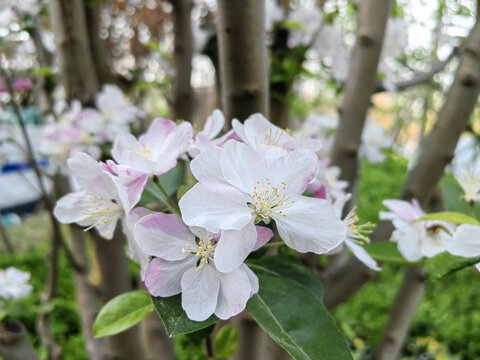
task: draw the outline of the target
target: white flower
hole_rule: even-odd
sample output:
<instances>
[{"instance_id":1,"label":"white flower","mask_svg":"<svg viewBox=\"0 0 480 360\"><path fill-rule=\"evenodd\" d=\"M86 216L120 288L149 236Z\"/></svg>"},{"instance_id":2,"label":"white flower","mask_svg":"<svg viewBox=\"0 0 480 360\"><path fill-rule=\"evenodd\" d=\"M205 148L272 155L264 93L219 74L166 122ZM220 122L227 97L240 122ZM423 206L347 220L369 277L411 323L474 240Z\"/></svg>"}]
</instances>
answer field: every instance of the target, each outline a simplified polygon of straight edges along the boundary
<instances>
[{"instance_id":1,"label":"white flower","mask_svg":"<svg viewBox=\"0 0 480 360\"><path fill-rule=\"evenodd\" d=\"M317 7L311 8L300 6L289 13L288 17L288 21L298 24L301 28L293 28L289 30L289 36L287 44L290 48L298 46L304 46L309 45L315 32L320 28L323 18L321 10Z\"/></svg>"},{"instance_id":2,"label":"white flower","mask_svg":"<svg viewBox=\"0 0 480 360\"><path fill-rule=\"evenodd\" d=\"M398 249L405 259L412 262L418 261L425 257L429 258L445 251L445 247L444 243L450 236L444 229L450 232L452 228L451 224L439 221L415 221L425 216L425 214L416 200L414 199L412 203L401 200L386 200L382 202L391 212L380 212L380 220L391 220L396 229L392 234L391 241L398 242Z\"/></svg>"},{"instance_id":3,"label":"white flower","mask_svg":"<svg viewBox=\"0 0 480 360\"><path fill-rule=\"evenodd\" d=\"M95 227L102 236L108 239L112 238L117 222L123 215L131 210L139 200L148 179L148 175L138 174L137 178L130 176L115 176L111 173L102 169L102 165L85 153L79 153L67 161L72 174L83 190L68 194L59 199L54 210L54 214L61 223L77 223L82 226L87 226L87 230ZM105 170L111 170L112 166L105 166Z\"/></svg>"},{"instance_id":4,"label":"white flower","mask_svg":"<svg viewBox=\"0 0 480 360\"><path fill-rule=\"evenodd\" d=\"M345 196L345 190L348 186L348 181L343 180L339 179L341 172L340 168L336 166L328 166L328 163L325 161L320 161L317 174L313 181L308 185L308 189L315 197L333 200L341 198Z\"/></svg>"},{"instance_id":5,"label":"white flower","mask_svg":"<svg viewBox=\"0 0 480 360\"><path fill-rule=\"evenodd\" d=\"M282 8L279 4L277 0L266 0L265 3L265 18L266 28L267 32L271 32L275 24L283 20L284 16L284 12Z\"/></svg>"},{"instance_id":6,"label":"white flower","mask_svg":"<svg viewBox=\"0 0 480 360\"><path fill-rule=\"evenodd\" d=\"M344 217L343 221L347 227L347 232L344 243L354 255L356 257L364 264L371 269L375 271L380 271L381 269L376 262L360 244L369 241L367 235L371 228L371 224L356 225L356 222L359 220L356 214L355 207ZM342 216L342 212L345 204L350 198L352 194L345 194L343 197L336 200L333 205L338 218Z\"/></svg>"},{"instance_id":7,"label":"white flower","mask_svg":"<svg viewBox=\"0 0 480 360\"><path fill-rule=\"evenodd\" d=\"M454 233L452 237L445 239L445 246L447 251L454 255L459 256L470 258L480 256L480 226L476 225L467 224L463 224L458 226ZM480 269L480 264L475 265L479 271Z\"/></svg>"},{"instance_id":8,"label":"white flower","mask_svg":"<svg viewBox=\"0 0 480 360\"><path fill-rule=\"evenodd\" d=\"M16 300L24 298L28 296L31 292L33 288L28 282L31 276L30 272L24 272L17 269L13 267L10 267L5 270L0 270L0 298L7 300Z\"/></svg>"},{"instance_id":9,"label":"white flower","mask_svg":"<svg viewBox=\"0 0 480 360\"><path fill-rule=\"evenodd\" d=\"M227 273L218 271L216 264L216 252L218 248L217 235L209 232L202 228L186 226L181 219L174 215L156 213L142 218L135 227L134 234L136 241L144 253L155 256L148 268L145 280L145 284L150 293L155 296L167 297L182 293L182 306L191 320L202 321L208 318L213 314L222 319L227 319L243 311L249 298L258 291L258 279L245 264L240 264ZM260 231L254 238L261 243L270 238L273 233ZM263 234L269 234L262 239Z\"/></svg>"},{"instance_id":10,"label":"white flower","mask_svg":"<svg viewBox=\"0 0 480 360\"><path fill-rule=\"evenodd\" d=\"M227 272L240 265L255 246L256 236L254 224L261 222L268 223L274 219L281 238L289 246L300 252L326 253L337 246L345 236L345 226L335 214L331 205L325 200L307 197L302 195L308 184L315 175L317 158L311 151L300 149L294 150L286 155L274 158L261 158L256 151L241 143L231 140L223 148L201 153L191 163L192 172L199 182L182 197L179 204L184 222L191 226L201 226L214 233L223 230L215 255L216 266L221 271Z\"/></svg>"},{"instance_id":11,"label":"white flower","mask_svg":"<svg viewBox=\"0 0 480 360\"><path fill-rule=\"evenodd\" d=\"M339 49L343 47L342 37L340 33L332 26L327 24L323 24L315 40L314 47L315 51L319 54L320 57L333 57Z\"/></svg>"},{"instance_id":12,"label":"white flower","mask_svg":"<svg viewBox=\"0 0 480 360\"><path fill-rule=\"evenodd\" d=\"M114 143L112 151L112 156L118 163L147 174L152 174L159 175L165 173L176 165L179 157L188 150L191 145L192 137L192 128L190 123L186 122L176 125L173 121L165 119L155 119L150 126L146 133L140 136L138 140L130 133L124 132L117 136Z\"/></svg>"},{"instance_id":13,"label":"white flower","mask_svg":"<svg viewBox=\"0 0 480 360\"><path fill-rule=\"evenodd\" d=\"M383 154L383 150L392 146L393 140L386 132L383 127L375 124L371 118L367 118L364 130L362 136L362 152L369 162L373 164L382 163L385 159L385 154Z\"/></svg>"},{"instance_id":14,"label":"white flower","mask_svg":"<svg viewBox=\"0 0 480 360\"><path fill-rule=\"evenodd\" d=\"M382 50L382 57L397 57L401 55L405 49L408 43L408 28L403 18L397 17L393 18L389 18L384 39Z\"/></svg>"},{"instance_id":15,"label":"white flower","mask_svg":"<svg viewBox=\"0 0 480 360\"><path fill-rule=\"evenodd\" d=\"M463 198L468 202L480 202L480 166L470 166L466 165L461 168L457 168L454 174L455 178L459 184L462 188L464 192Z\"/></svg>"}]
</instances>

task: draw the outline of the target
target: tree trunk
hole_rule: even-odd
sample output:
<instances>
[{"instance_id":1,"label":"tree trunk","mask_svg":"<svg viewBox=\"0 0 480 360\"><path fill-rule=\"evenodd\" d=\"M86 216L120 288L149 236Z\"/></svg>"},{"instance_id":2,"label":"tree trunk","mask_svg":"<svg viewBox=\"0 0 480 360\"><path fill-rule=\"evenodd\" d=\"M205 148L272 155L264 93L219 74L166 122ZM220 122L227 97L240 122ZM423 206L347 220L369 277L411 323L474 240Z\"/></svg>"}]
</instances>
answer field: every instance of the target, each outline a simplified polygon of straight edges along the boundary
<instances>
[{"instance_id":1,"label":"tree trunk","mask_svg":"<svg viewBox=\"0 0 480 360\"><path fill-rule=\"evenodd\" d=\"M28 339L24 326L20 322L13 320L8 320L0 323L0 358L7 360L37 360L39 359L32 345Z\"/></svg>"},{"instance_id":2,"label":"tree trunk","mask_svg":"<svg viewBox=\"0 0 480 360\"><path fill-rule=\"evenodd\" d=\"M480 92L480 24L478 20L470 33L464 47L454 80L446 96L444 104L438 114L435 126L426 140L417 163L405 183L401 198L406 200L417 198L421 204L425 204L432 194L446 167L453 157L456 145L461 134L466 128ZM361 262L353 258L344 266L339 268L330 276L323 281L326 287L324 301L327 308L332 308L347 300L369 280L374 276L374 272L365 267ZM387 240L393 231L393 227L390 222L381 222L372 235L372 242Z\"/></svg>"},{"instance_id":3,"label":"tree trunk","mask_svg":"<svg viewBox=\"0 0 480 360\"><path fill-rule=\"evenodd\" d=\"M107 302L118 295L132 290L132 286L128 272L128 263L125 251L125 238L120 226L117 226L114 236L111 240L104 240L94 229L91 233L91 235L95 259L99 267L99 274L100 278L99 291L101 300L104 305ZM133 359L140 360L144 359L143 349L141 345L139 327L137 326L126 331L114 336L107 337L107 359L112 360L129 360Z\"/></svg>"},{"instance_id":4,"label":"tree trunk","mask_svg":"<svg viewBox=\"0 0 480 360\"><path fill-rule=\"evenodd\" d=\"M349 186L347 191L352 193L355 199L356 187L356 181L358 170L358 154L365 120L370 103L370 97L377 80L377 68L381 52L385 30L391 4L391 0L364 0L359 3L358 20L358 26L356 34L356 39L351 58L348 78L342 103L339 110L340 120L331 156L332 165L340 166L341 172L341 179L349 181Z\"/></svg>"},{"instance_id":5,"label":"tree trunk","mask_svg":"<svg viewBox=\"0 0 480 360\"><path fill-rule=\"evenodd\" d=\"M174 56L175 78L173 84L173 115L175 119L180 119L192 122L195 110L195 102L194 93L191 84L192 61L193 51L193 38L191 20L191 12L193 5L193 0L171 0L173 8L172 14L173 18L174 44Z\"/></svg>"},{"instance_id":6,"label":"tree trunk","mask_svg":"<svg viewBox=\"0 0 480 360\"><path fill-rule=\"evenodd\" d=\"M265 0L218 0L218 7L217 34L218 32L222 98L223 108L227 121L237 117L242 122L251 114L259 112L268 117L269 113L268 106L268 64L266 42L265 19Z\"/></svg>"},{"instance_id":7,"label":"tree trunk","mask_svg":"<svg viewBox=\"0 0 480 360\"><path fill-rule=\"evenodd\" d=\"M49 0L49 7L51 19L52 29L54 33L60 72L68 100L78 99L83 103L87 103L92 102L99 88L99 83L96 75L94 61L91 53L85 16L85 11L82 0Z\"/></svg>"}]
</instances>

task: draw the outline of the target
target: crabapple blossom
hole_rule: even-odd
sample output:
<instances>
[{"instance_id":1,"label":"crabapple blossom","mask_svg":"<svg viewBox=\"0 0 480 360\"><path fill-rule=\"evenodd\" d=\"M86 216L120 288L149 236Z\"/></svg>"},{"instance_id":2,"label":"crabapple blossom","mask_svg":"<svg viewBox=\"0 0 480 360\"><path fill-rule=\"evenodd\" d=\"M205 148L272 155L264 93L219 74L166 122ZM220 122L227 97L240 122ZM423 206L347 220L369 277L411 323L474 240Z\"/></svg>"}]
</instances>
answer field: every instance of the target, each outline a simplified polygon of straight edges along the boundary
<instances>
[{"instance_id":1,"label":"crabapple blossom","mask_svg":"<svg viewBox=\"0 0 480 360\"><path fill-rule=\"evenodd\" d=\"M445 239L445 247L447 251L454 255L459 256L470 258L471 257L476 257L480 256L480 226L476 225L468 224L463 224L458 226L453 234L453 236ZM480 263L475 266L480 270Z\"/></svg>"},{"instance_id":2,"label":"crabapple blossom","mask_svg":"<svg viewBox=\"0 0 480 360\"><path fill-rule=\"evenodd\" d=\"M382 49L382 57L397 57L401 55L405 49L408 43L408 28L403 18L399 17L395 17L393 18L389 18L386 29Z\"/></svg>"},{"instance_id":3,"label":"crabapple blossom","mask_svg":"<svg viewBox=\"0 0 480 360\"><path fill-rule=\"evenodd\" d=\"M362 134L362 153L367 159L370 163L375 164L383 162L385 159L385 154L383 154L383 150L391 146L394 140L386 133L384 128L380 125L376 125L371 118L367 118L364 130Z\"/></svg>"},{"instance_id":4,"label":"crabapple blossom","mask_svg":"<svg viewBox=\"0 0 480 360\"><path fill-rule=\"evenodd\" d=\"M420 260L425 257L429 258L445 251L445 247L444 243L450 237L444 229L451 231L453 227L449 224L441 221L415 221L425 216L424 212L421 208L417 200L413 199L411 203L403 200L384 200L383 204L391 211L387 212L380 212L379 216L381 220L391 220L396 230L392 234L391 241L397 242L399 251L405 259L412 262Z\"/></svg>"},{"instance_id":5,"label":"crabapple blossom","mask_svg":"<svg viewBox=\"0 0 480 360\"><path fill-rule=\"evenodd\" d=\"M321 142L317 139L305 138L296 138L292 136L284 130L274 125L261 114L257 113L252 115L242 124L236 118L232 122L232 126L239 138L249 146L261 154L271 151L276 154L283 155L292 150L297 149L307 149L313 151L319 150L321 146Z\"/></svg>"},{"instance_id":6,"label":"crabapple blossom","mask_svg":"<svg viewBox=\"0 0 480 360\"><path fill-rule=\"evenodd\" d=\"M464 195L462 196L464 200L470 203L480 202L480 164L469 166L467 165L461 168L457 169L454 173L455 178L464 191Z\"/></svg>"},{"instance_id":7,"label":"crabapple blossom","mask_svg":"<svg viewBox=\"0 0 480 360\"><path fill-rule=\"evenodd\" d=\"M221 272L217 270L215 253L219 245L218 234L211 233L200 227L187 227L180 218L175 215L170 215L162 213L156 213L143 217L135 226L134 235L140 249L145 253L155 257L151 262L146 273L145 284L150 293L154 296L169 297L182 292L182 306L191 320L202 321L208 318L213 314L222 319L227 319L243 311L249 298L258 291L258 279L245 264L240 264L229 272ZM270 230L263 228L256 233L255 239L261 247L273 234Z\"/></svg>"},{"instance_id":8,"label":"crabapple blossom","mask_svg":"<svg viewBox=\"0 0 480 360\"><path fill-rule=\"evenodd\" d=\"M177 126L173 121L159 118L154 120L145 134L141 135L138 140L131 134L126 132L119 134L115 140L112 151L112 156L118 163L147 174L152 174L159 175L167 172L175 166L179 157L189 149L192 139L192 129L191 124L187 122L182 122Z\"/></svg>"},{"instance_id":9,"label":"crabapple blossom","mask_svg":"<svg viewBox=\"0 0 480 360\"><path fill-rule=\"evenodd\" d=\"M367 236L370 228L370 224L357 225L356 222L359 220L356 214L356 210L354 206L348 213L343 220L347 229L347 233L344 242L345 246L366 266L375 271L380 271L381 269L376 262L360 244L363 242L368 242L369 240ZM350 198L352 194L346 194L342 197L337 199L333 204L336 213L338 217L342 217L342 212L345 204ZM341 248L343 244L338 247Z\"/></svg>"},{"instance_id":10,"label":"crabapple blossom","mask_svg":"<svg viewBox=\"0 0 480 360\"><path fill-rule=\"evenodd\" d=\"M266 28L267 32L268 32L272 31L275 24L283 20L284 16L284 12L282 7L279 4L277 0L266 0L265 3L265 20Z\"/></svg>"},{"instance_id":11,"label":"crabapple blossom","mask_svg":"<svg viewBox=\"0 0 480 360\"><path fill-rule=\"evenodd\" d=\"M339 179L341 171L339 167L333 166L328 166L328 161L322 160L324 161L319 161L319 165L318 170L316 176L312 182L308 185L308 189L315 197L319 198L334 199L338 199L345 196L345 190L348 186L348 181L341 180ZM321 196L324 192L326 196Z\"/></svg>"},{"instance_id":12,"label":"crabapple blossom","mask_svg":"<svg viewBox=\"0 0 480 360\"><path fill-rule=\"evenodd\" d=\"M28 282L31 276L30 272L24 272L17 269L13 267L10 267L4 270L0 270L0 298L7 300L16 300L24 298L28 296L31 292L33 288Z\"/></svg>"},{"instance_id":13,"label":"crabapple blossom","mask_svg":"<svg viewBox=\"0 0 480 360\"><path fill-rule=\"evenodd\" d=\"M335 215L332 205L326 200L307 197L302 195L308 184L315 176L317 159L313 152L303 149L297 149L283 156L262 158L255 150L240 142L231 140L221 149L203 152L191 162L191 171L199 182L182 197L179 204L184 222L191 226L201 226L213 233L222 232L215 254L215 263L218 269L223 272L231 271L242 263L255 246L256 239L255 224L260 222L269 223L274 220L281 238L287 245L300 252L326 253L340 244L345 237L346 229L344 223Z\"/></svg>"},{"instance_id":14,"label":"crabapple blossom","mask_svg":"<svg viewBox=\"0 0 480 360\"><path fill-rule=\"evenodd\" d=\"M300 28L293 28L289 30L289 36L287 44L291 48L298 46L305 46L309 45L315 33L319 28L319 26L322 22L323 18L321 10L317 7L312 8L308 8L304 6L300 6L289 13L287 21L296 23L300 25Z\"/></svg>"},{"instance_id":15,"label":"crabapple blossom","mask_svg":"<svg viewBox=\"0 0 480 360\"><path fill-rule=\"evenodd\" d=\"M111 239L113 235L118 220L132 209L140 199L142 193L148 179L148 175L140 174L138 178L121 176L115 176L110 172L104 170L106 166L100 164L87 154L79 153L67 161L72 174L81 187L80 191L68 194L59 199L54 210L54 214L61 223L77 223L82 226L87 226L87 230L95 227L104 238Z\"/></svg>"}]
</instances>

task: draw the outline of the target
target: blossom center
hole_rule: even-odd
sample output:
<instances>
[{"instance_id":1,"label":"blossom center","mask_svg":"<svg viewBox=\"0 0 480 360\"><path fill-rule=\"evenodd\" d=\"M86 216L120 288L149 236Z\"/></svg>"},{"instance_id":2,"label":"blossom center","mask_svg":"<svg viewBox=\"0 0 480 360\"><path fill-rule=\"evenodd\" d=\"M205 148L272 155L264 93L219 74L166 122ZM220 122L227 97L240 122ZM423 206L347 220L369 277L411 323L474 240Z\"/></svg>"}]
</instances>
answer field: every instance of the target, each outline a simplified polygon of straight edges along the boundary
<instances>
[{"instance_id":1,"label":"blossom center","mask_svg":"<svg viewBox=\"0 0 480 360\"><path fill-rule=\"evenodd\" d=\"M347 215L344 220L343 220L347 227L347 237L354 239L359 240L359 242L369 242L369 235L372 231L374 225L370 223L360 224L356 224L359 219L356 213L356 205Z\"/></svg>"},{"instance_id":2,"label":"blossom center","mask_svg":"<svg viewBox=\"0 0 480 360\"><path fill-rule=\"evenodd\" d=\"M114 221L119 216L123 213L123 209L116 199L104 199L103 196L100 196L89 193L89 196L87 200L87 208L82 211L82 214L86 216L80 221L93 221L93 224L83 231L87 231L94 227L97 227L102 225L106 225Z\"/></svg>"},{"instance_id":3,"label":"blossom center","mask_svg":"<svg viewBox=\"0 0 480 360\"><path fill-rule=\"evenodd\" d=\"M259 137L255 137L255 142L257 146L279 146L280 141L282 137L285 133L285 131L281 129L269 129L269 130L268 134L263 134L259 131L257 131Z\"/></svg>"},{"instance_id":4,"label":"blossom center","mask_svg":"<svg viewBox=\"0 0 480 360\"><path fill-rule=\"evenodd\" d=\"M147 144L147 145L136 152L138 154L142 156L146 159L149 160L151 157L151 150L150 145Z\"/></svg>"},{"instance_id":5,"label":"blossom center","mask_svg":"<svg viewBox=\"0 0 480 360\"><path fill-rule=\"evenodd\" d=\"M256 223L263 221L268 224L270 221L272 215L276 215L286 217L282 210L285 204L290 198L285 192L287 184L283 181L278 187L271 184L270 180L267 176L264 182L257 181L256 186L254 186L252 193L253 203L249 204L254 210L257 215L256 219Z\"/></svg>"},{"instance_id":6,"label":"blossom center","mask_svg":"<svg viewBox=\"0 0 480 360\"><path fill-rule=\"evenodd\" d=\"M213 238L212 234L203 232L198 228L196 243L193 245L189 244L185 247L181 249L183 253L188 252L200 259L197 262L197 269L194 271L197 272L203 269L205 265L208 265L213 259L216 246L216 243Z\"/></svg>"}]
</instances>

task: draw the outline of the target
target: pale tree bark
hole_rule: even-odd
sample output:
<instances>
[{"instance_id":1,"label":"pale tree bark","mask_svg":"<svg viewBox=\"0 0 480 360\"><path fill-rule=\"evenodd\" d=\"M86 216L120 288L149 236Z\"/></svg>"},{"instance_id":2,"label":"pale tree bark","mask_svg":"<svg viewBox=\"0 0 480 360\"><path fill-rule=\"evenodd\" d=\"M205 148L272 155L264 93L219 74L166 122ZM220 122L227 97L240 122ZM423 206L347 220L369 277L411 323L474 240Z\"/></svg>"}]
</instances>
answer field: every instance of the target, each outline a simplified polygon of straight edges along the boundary
<instances>
[{"instance_id":1,"label":"pale tree bark","mask_svg":"<svg viewBox=\"0 0 480 360\"><path fill-rule=\"evenodd\" d=\"M194 92L191 83L192 62L193 52L193 38L191 20L191 12L193 5L193 0L171 0L173 8L172 16L173 18L174 44L174 54L173 58L175 71L175 77L173 83L173 97L172 101L173 105L173 115L175 119L180 119L193 122L195 107L195 101Z\"/></svg>"},{"instance_id":2,"label":"pale tree bark","mask_svg":"<svg viewBox=\"0 0 480 360\"><path fill-rule=\"evenodd\" d=\"M95 96L99 89L99 82L97 78L92 54L91 54L85 15L85 11L82 0L49 0L49 7L51 19L52 29L54 33L60 72L68 100L78 99L83 103L93 102Z\"/></svg>"},{"instance_id":3,"label":"pale tree bark","mask_svg":"<svg viewBox=\"0 0 480 360\"><path fill-rule=\"evenodd\" d=\"M401 197L407 200L413 198L418 199L421 204L425 204L433 192L444 171L445 167L452 159L456 145L461 134L466 128L480 92L480 24L478 21L471 31L461 54L461 59L453 82L446 96L444 104L438 114L435 126L426 140L417 163L406 181ZM367 281L373 277L374 273L357 260L352 258L344 266L340 267L323 279L326 287L324 301L327 308L332 308L344 302L359 290ZM372 242L388 240L393 229L391 222L381 222L372 235Z\"/></svg>"},{"instance_id":4,"label":"pale tree bark","mask_svg":"<svg viewBox=\"0 0 480 360\"><path fill-rule=\"evenodd\" d=\"M132 286L128 272L128 263L125 254L125 237L120 226L117 226L114 236L111 240L104 240L95 230L91 232L91 236L95 259L99 269L100 282L98 287L98 291L102 302L104 304L116 296L132 290ZM137 326L126 331L114 336L107 337L107 360L130 360L132 359L141 360L145 358L141 344L139 327Z\"/></svg>"},{"instance_id":5,"label":"pale tree bark","mask_svg":"<svg viewBox=\"0 0 480 360\"><path fill-rule=\"evenodd\" d=\"M345 89L343 100L339 110L340 120L331 156L332 165L338 166L341 170L341 179L349 181L349 186L347 191L353 194L355 199L356 187L355 180L359 172L358 153L361 143L361 138L368 109L370 105L370 98L377 81L377 68L380 56L388 17L391 5L391 0L362 0L359 5L358 14L358 21L355 44L353 49L350 63L349 74Z\"/></svg>"},{"instance_id":6,"label":"pale tree bark","mask_svg":"<svg viewBox=\"0 0 480 360\"><path fill-rule=\"evenodd\" d=\"M265 17L265 0L218 0L218 9L217 28L220 63L220 71L223 108L227 121L237 117L242 122L251 114L259 112L268 117L269 113L268 106L269 95L268 82L268 64L266 42Z\"/></svg>"},{"instance_id":7,"label":"pale tree bark","mask_svg":"<svg viewBox=\"0 0 480 360\"><path fill-rule=\"evenodd\" d=\"M20 322L12 320L8 320L0 323L0 358L7 360L37 360L39 359L32 345L29 340L24 326Z\"/></svg>"}]
</instances>

